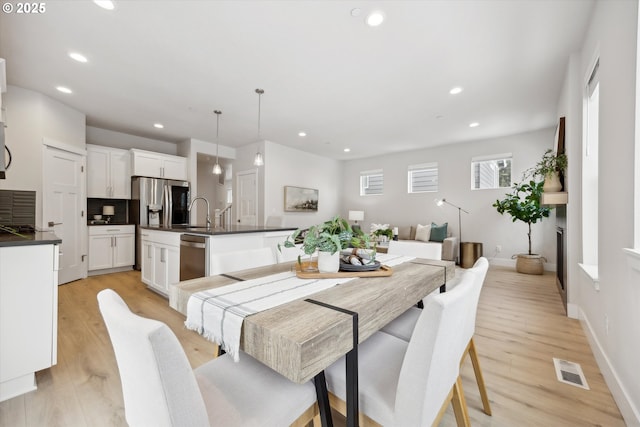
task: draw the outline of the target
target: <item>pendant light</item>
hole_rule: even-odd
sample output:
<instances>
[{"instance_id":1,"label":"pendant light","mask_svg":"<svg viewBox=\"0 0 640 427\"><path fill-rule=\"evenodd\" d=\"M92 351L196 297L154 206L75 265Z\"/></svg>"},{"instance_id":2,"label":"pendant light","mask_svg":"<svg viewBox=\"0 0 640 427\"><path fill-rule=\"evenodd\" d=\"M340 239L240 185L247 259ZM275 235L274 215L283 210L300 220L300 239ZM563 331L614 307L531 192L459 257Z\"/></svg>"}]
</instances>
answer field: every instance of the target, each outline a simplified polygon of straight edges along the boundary
<instances>
[{"instance_id":1,"label":"pendant light","mask_svg":"<svg viewBox=\"0 0 640 427\"><path fill-rule=\"evenodd\" d=\"M264 92L264 89L255 89L255 92L259 95L258 112L258 143L260 144L261 137L260 130L261 108L261 97ZM264 159L262 154L258 146L258 150L255 155L254 160L254 166L260 166L264 165Z\"/></svg>"},{"instance_id":2,"label":"pendant light","mask_svg":"<svg viewBox=\"0 0 640 427\"><path fill-rule=\"evenodd\" d=\"M222 173L222 169L219 163L219 156L218 158L219 150L219 121L220 115L223 113L219 110L213 110L216 115L216 123L217 121L216 128L216 162L214 166L213 167L212 173L216 175L220 175Z\"/></svg>"}]
</instances>

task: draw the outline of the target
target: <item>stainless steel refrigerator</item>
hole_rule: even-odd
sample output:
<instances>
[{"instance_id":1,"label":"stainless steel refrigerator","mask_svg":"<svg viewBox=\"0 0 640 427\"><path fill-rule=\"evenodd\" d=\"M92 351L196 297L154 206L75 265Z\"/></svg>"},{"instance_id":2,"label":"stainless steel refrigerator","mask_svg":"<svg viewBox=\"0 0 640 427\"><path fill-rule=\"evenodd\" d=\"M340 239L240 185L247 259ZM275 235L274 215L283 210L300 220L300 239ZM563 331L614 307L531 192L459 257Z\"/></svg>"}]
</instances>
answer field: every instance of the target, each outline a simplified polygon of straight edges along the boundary
<instances>
[{"instance_id":1,"label":"stainless steel refrigerator","mask_svg":"<svg viewBox=\"0 0 640 427\"><path fill-rule=\"evenodd\" d=\"M142 251L140 235L140 227L150 225L169 227L173 225L184 225L189 223L189 215L188 208L190 197L190 187L189 182L143 177L132 177L132 196L130 214L130 222L136 224L136 239L135 266L136 270L141 270L141 257Z\"/></svg>"}]
</instances>

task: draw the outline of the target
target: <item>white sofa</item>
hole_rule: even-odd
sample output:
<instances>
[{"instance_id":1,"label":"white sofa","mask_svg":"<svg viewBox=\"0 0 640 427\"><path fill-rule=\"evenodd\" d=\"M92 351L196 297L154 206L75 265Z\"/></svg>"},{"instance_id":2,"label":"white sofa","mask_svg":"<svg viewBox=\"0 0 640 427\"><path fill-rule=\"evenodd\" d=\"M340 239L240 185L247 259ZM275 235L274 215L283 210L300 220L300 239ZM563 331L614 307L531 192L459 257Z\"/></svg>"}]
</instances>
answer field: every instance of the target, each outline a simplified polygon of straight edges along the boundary
<instances>
[{"instance_id":1,"label":"white sofa","mask_svg":"<svg viewBox=\"0 0 640 427\"><path fill-rule=\"evenodd\" d=\"M416 240L416 236L417 226L398 226L398 241L387 250L398 253L415 256L426 255L434 255L434 257L428 256L432 259L439 259L451 261L456 261L459 254L458 244L459 246L458 238L453 236L447 231L447 236L442 242L438 241L424 240ZM435 257L438 252L439 248L440 258ZM393 229L394 225L389 228Z\"/></svg>"}]
</instances>

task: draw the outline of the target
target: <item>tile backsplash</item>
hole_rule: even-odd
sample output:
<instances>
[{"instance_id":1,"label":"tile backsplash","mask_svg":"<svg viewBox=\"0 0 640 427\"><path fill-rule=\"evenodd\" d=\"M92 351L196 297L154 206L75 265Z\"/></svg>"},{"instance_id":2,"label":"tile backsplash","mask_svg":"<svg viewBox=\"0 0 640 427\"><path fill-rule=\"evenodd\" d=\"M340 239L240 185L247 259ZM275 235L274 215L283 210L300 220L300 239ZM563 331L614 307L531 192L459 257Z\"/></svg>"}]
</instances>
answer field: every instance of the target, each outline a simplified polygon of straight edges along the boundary
<instances>
[{"instance_id":1,"label":"tile backsplash","mask_svg":"<svg viewBox=\"0 0 640 427\"><path fill-rule=\"evenodd\" d=\"M35 226L35 217L36 191L0 190L0 224L5 225L26 225Z\"/></svg>"},{"instance_id":2,"label":"tile backsplash","mask_svg":"<svg viewBox=\"0 0 640 427\"><path fill-rule=\"evenodd\" d=\"M109 223L118 224L126 224L128 221L129 200L113 199L109 199L87 198L87 220L90 224L95 215L102 215L104 206L114 206L114 214ZM103 214L103 220L107 219Z\"/></svg>"}]
</instances>

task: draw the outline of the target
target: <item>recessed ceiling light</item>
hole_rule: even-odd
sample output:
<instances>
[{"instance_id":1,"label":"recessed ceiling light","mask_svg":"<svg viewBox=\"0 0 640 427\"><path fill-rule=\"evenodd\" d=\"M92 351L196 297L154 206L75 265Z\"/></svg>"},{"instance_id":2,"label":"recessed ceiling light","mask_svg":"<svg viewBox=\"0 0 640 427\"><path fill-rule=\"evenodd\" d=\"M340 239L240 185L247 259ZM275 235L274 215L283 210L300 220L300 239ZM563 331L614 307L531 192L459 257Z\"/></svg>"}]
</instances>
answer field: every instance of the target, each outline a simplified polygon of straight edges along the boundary
<instances>
[{"instance_id":1,"label":"recessed ceiling light","mask_svg":"<svg viewBox=\"0 0 640 427\"><path fill-rule=\"evenodd\" d=\"M352 150L350 148L346 148L342 151L346 152L350 152Z\"/></svg>"},{"instance_id":2,"label":"recessed ceiling light","mask_svg":"<svg viewBox=\"0 0 640 427\"><path fill-rule=\"evenodd\" d=\"M302 131L298 133L298 136L303 137L307 136L306 132Z\"/></svg>"},{"instance_id":3,"label":"recessed ceiling light","mask_svg":"<svg viewBox=\"0 0 640 427\"><path fill-rule=\"evenodd\" d=\"M463 89L462 87L453 87L449 92L450 94L455 95L460 93L464 90Z\"/></svg>"},{"instance_id":4,"label":"recessed ceiling light","mask_svg":"<svg viewBox=\"0 0 640 427\"><path fill-rule=\"evenodd\" d=\"M366 18L366 22L368 26L374 27L378 26L382 24L385 18L383 13L379 11L372 11Z\"/></svg>"},{"instance_id":5,"label":"recessed ceiling light","mask_svg":"<svg viewBox=\"0 0 640 427\"><path fill-rule=\"evenodd\" d=\"M84 63L88 62L88 59L83 55L79 53L75 52L70 52L69 55L71 58L78 62Z\"/></svg>"},{"instance_id":6,"label":"recessed ceiling light","mask_svg":"<svg viewBox=\"0 0 640 427\"><path fill-rule=\"evenodd\" d=\"M352 17L357 17L361 14L362 10L359 8L353 8L350 13Z\"/></svg>"},{"instance_id":7,"label":"recessed ceiling light","mask_svg":"<svg viewBox=\"0 0 640 427\"><path fill-rule=\"evenodd\" d=\"M164 128L164 125L160 123L154 123L154 125L153 125L155 128L162 129Z\"/></svg>"},{"instance_id":8,"label":"recessed ceiling light","mask_svg":"<svg viewBox=\"0 0 640 427\"><path fill-rule=\"evenodd\" d=\"M56 89L61 92L67 94L71 94L72 92L72 90L66 87L62 86L57 86Z\"/></svg>"},{"instance_id":9,"label":"recessed ceiling light","mask_svg":"<svg viewBox=\"0 0 640 427\"><path fill-rule=\"evenodd\" d=\"M115 6L112 0L94 0L94 3L103 8L107 10L112 10L116 7Z\"/></svg>"},{"instance_id":10,"label":"recessed ceiling light","mask_svg":"<svg viewBox=\"0 0 640 427\"><path fill-rule=\"evenodd\" d=\"M479 123L477 122L473 122L469 124L469 127L474 128L474 127L478 127L479 125Z\"/></svg>"}]
</instances>

